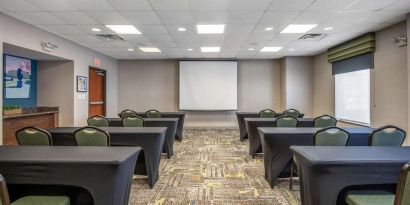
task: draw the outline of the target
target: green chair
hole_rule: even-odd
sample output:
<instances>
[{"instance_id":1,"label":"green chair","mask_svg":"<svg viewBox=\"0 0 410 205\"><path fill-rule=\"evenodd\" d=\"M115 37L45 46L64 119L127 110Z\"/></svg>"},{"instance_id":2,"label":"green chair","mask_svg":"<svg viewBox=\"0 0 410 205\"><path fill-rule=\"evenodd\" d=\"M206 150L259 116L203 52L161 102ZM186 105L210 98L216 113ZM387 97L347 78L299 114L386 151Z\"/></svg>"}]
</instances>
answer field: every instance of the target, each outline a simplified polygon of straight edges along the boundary
<instances>
[{"instance_id":1,"label":"green chair","mask_svg":"<svg viewBox=\"0 0 410 205\"><path fill-rule=\"evenodd\" d=\"M46 130L34 127L26 127L21 129L16 132L16 138L19 145L30 146L50 146L53 144L51 134Z\"/></svg>"},{"instance_id":2,"label":"green chair","mask_svg":"<svg viewBox=\"0 0 410 205\"><path fill-rule=\"evenodd\" d=\"M86 126L75 131L74 134L75 140L77 145L80 146L110 146L110 134L105 131L96 127L90 126Z\"/></svg>"},{"instance_id":3,"label":"green chair","mask_svg":"<svg viewBox=\"0 0 410 205\"><path fill-rule=\"evenodd\" d=\"M296 127L298 122L299 121L295 118L290 116L282 116L278 118L277 117L276 123L276 127Z\"/></svg>"},{"instance_id":4,"label":"green chair","mask_svg":"<svg viewBox=\"0 0 410 205\"><path fill-rule=\"evenodd\" d=\"M103 116L97 115L94 116L89 118L88 117L87 122L88 126L103 127L109 127L109 120Z\"/></svg>"},{"instance_id":5,"label":"green chair","mask_svg":"<svg viewBox=\"0 0 410 205\"><path fill-rule=\"evenodd\" d=\"M127 110L123 110L120 114L121 119L122 118L129 117L136 117L138 116L137 112L134 111L129 109L125 109Z\"/></svg>"},{"instance_id":6,"label":"green chair","mask_svg":"<svg viewBox=\"0 0 410 205\"><path fill-rule=\"evenodd\" d=\"M379 128L374 130L371 134L369 140L369 146L402 146L403 143L406 137L406 132L403 130L395 126L389 125Z\"/></svg>"},{"instance_id":7,"label":"green chair","mask_svg":"<svg viewBox=\"0 0 410 205\"><path fill-rule=\"evenodd\" d=\"M145 113L145 114L147 118L161 118L161 113L157 110L150 110Z\"/></svg>"},{"instance_id":8,"label":"green chair","mask_svg":"<svg viewBox=\"0 0 410 205\"><path fill-rule=\"evenodd\" d=\"M269 109L266 109L259 112L259 117L262 118L274 118L276 114L273 110Z\"/></svg>"},{"instance_id":9,"label":"green chair","mask_svg":"<svg viewBox=\"0 0 410 205\"><path fill-rule=\"evenodd\" d=\"M15 201L11 203L10 200L5 180L1 174L0 176L0 205L44 205L48 204L53 205L70 205L70 201L69 197L63 196L27 196L20 198Z\"/></svg>"},{"instance_id":10,"label":"green chair","mask_svg":"<svg viewBox=\"0 0 410 205\"><path fill-rule=\"evenodd\" d=\"M136 116L132 117L126 117L122 119L122 123L123 127L142 127L144 126L144 122L143 118Z\"/></svg>"},{"instance_id":11,"label":"green chair","mask_svg":"<svg viewBox=\"0 0 410 205\"><path fill-rule=\"evenodd\" d=\"M283 116L290 116L295 118L299 118L300 112L298 110L294 109L289 109L283 112Z\"/></svg>"},{"instance_id":12,"label":"green chair","mask_svg":"<svg viewBox=\"0 0 410 205\"><path fill-rule=\"evenodd\" d=\"M348 205L410 205L410 179L409 175L410 169L410 163L407 163L402 167L398 181L395 194L390 193L390 192L374 190L357 190L347 191L345 201Z\"/></svg>"},{"instance_id":13,"label":"green chair","mask_svg":"<svg viewBox=\"0 0 410 205\"><path fill-rule=\"evenodd\" d=\"M316 117L314 120L314 127L320 128L323 127L329 127L336 126L337 122L337 119L329 115L321 115L323 116Z\"/></svg>"},{"instance_id":14,"label":"green chair","mask_svg":"<svg viewBox=\"0 0 410 205\"><path fill-rule=\"evenodd\" d=\"M346 146L349 138L349 133L345 130L338 127L328 127L319 130L315 132L313 139L313 142L314 146ZM298 165L297 161L295 157L293 157L293 161L291 166L290 177L289 189L292 190L293 188L293 176L294 172L298 169Z\"/></svg>"}]
</instances>

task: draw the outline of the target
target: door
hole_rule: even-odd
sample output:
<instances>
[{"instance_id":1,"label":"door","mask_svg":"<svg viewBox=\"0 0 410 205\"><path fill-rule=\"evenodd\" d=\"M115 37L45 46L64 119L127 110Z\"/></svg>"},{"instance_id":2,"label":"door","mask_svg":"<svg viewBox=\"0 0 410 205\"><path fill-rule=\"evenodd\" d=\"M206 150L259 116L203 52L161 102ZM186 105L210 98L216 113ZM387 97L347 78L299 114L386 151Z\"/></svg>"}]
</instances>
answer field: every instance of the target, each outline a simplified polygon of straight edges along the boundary
<instances>
[{"instance_id":1,"label":"door","mask_svg":"<svg viewBox=\"0 0 410 205\"><path fill-rule=\"evenodd\" d=\"M96 115L101 115L105 116L105 95L105 70L98 69L96 68L90 67L89 70L89 117Z\"/></svg>"}]
</instances>

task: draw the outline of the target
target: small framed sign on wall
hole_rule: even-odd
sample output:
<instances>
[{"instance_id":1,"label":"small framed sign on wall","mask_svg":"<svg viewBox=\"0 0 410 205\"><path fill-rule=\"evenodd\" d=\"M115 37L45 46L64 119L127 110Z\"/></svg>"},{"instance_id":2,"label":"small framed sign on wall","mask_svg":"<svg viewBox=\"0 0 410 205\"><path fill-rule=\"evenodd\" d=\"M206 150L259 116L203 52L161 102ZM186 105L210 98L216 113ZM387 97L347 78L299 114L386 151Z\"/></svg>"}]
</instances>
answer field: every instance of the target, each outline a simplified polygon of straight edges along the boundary
<instances>
[{"instance_id":1,"label":"small framed sign on wall","mask_svg":"<svg viewBox=\"0 0 410 205\"><path fill-rule=\"evenodd\" d=\"M87 92L88 80L88 78L84 76L77 76L77 92Z\"/></svg>"}]
</instances>

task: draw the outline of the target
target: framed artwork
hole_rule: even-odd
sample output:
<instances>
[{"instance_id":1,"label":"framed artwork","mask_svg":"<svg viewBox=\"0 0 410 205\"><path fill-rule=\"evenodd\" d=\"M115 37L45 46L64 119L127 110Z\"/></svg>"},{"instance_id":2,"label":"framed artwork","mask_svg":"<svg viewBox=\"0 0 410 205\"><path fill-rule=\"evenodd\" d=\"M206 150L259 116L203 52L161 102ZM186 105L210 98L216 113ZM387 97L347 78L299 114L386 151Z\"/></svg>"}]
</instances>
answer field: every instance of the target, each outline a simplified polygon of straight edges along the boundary
<instances>
[{"instance_id":1,"label":"framed artwork","mask_svg":"<svg viewBox=\"0 0 410 205\"><path fill-rule=\"evenodd\" d=\"M87 92L88 78L84 76L77 76L77 92Z\"/></svg>"},{"instance_id":2,"label":"framed artwork","mask_svg":"<svg viewBox=\"0 0 410 205\"><path fill-rule=\"evenodd\" d=\"M32 69L31 60L29 59L8 55L4 55L3 81L4 83L4 98L7 99L30 98L30 93L32 81Z\"/></svg>"}]
</instances>

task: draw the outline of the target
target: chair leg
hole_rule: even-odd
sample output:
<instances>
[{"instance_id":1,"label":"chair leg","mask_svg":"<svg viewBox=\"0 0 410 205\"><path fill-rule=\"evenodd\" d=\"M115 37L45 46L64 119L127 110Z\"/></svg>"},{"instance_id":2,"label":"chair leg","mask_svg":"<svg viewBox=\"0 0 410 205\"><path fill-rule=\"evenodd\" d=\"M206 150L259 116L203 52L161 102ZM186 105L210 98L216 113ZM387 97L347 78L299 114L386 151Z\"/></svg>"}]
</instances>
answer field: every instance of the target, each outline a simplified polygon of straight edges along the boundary
<instances>
[{"instance_id":1,"label":"chair leg","mask_svg":"<svg viewBox=\"0 0 410 205\"><path fill-rule=\"evenodd\" d=\"M293 161L290 168L290 178L289 189L292 190L293 188L293 171L294 173L293 166L294 166Z\"/></svg>"}]
</instances>

